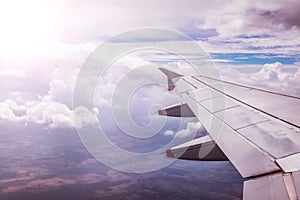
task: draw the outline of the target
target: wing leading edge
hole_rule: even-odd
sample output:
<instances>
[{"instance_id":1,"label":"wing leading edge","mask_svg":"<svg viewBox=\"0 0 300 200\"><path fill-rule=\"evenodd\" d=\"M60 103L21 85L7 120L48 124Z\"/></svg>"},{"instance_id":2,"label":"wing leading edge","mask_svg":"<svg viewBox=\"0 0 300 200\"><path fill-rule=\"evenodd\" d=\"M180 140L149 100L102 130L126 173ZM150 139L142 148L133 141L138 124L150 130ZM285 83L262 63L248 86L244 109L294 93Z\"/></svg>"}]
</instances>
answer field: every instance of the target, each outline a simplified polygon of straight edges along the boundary
<instances>
[{"instance_id":1,"label":"wing leading edge","mask_svg":"<svg viewBox=\"0 0 300 200\"><path fill-rule=\"evenodd\" d=\"M186 159L186 155L196 160L201 160L200 156L201 148L209 143L215 145L218 153L222 152L224 156L224 160L228 158L243 177L247 179L244 184L243 199L296 199L300 198L300 132L299 134L300 121L298 114L300 111L300 98L228 82L204 76L184 76L163 68L159 68L168 78L169 89L174 89L181 98L181 102L183 106L176 106L180 108L188 106L189 109L185 108L181 113L192 113L197 117L209 134L210 141L205 142L206 138L193 140L189 143L177 146L172 148L167 151L168 156ZM183 155L181 156L173 156L179 152ZM168 115L167 108L163 114ZM183 154L182 149L188 150ZM210 148L214 153L216 149ZM178 113L175 117L182 116Z\"/></svg>"}]
</instances>

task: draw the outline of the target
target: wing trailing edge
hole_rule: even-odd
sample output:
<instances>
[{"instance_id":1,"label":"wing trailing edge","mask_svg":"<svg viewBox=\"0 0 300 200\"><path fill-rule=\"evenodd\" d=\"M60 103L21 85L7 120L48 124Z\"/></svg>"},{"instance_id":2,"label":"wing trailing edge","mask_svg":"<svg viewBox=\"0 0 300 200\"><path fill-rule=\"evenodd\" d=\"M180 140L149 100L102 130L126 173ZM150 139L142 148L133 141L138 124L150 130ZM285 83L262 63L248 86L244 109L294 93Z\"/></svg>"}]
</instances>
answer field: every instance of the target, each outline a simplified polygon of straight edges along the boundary
<instances>
[{"instance_id":1,"label":"wing trailing edge","mask_svg":"<svg viewBox=\"0 0 300 200\"><path fill-rule=\"evenodd\" d=\"M177 105L165 108L164 109L158 110L158 115L168 116L175 117L195 117L195 116L193 112L189 107L187 104L180 104L182 105Z\"/></svg>"},{"instance_id":2,"label":"wing trailing edge","mask_svg":"<svg viewBox=\"0 0 300 200\"><path fill-rule=\"evenodd\" d=\"M214 141L213 141L208 135L203 137L199 138L193 140L179 145L174 147L167 150L167 156L170 157L174 158L191 160L208 161L227 161L228 159L226 156Z\"/></svg>"}]
</instances>

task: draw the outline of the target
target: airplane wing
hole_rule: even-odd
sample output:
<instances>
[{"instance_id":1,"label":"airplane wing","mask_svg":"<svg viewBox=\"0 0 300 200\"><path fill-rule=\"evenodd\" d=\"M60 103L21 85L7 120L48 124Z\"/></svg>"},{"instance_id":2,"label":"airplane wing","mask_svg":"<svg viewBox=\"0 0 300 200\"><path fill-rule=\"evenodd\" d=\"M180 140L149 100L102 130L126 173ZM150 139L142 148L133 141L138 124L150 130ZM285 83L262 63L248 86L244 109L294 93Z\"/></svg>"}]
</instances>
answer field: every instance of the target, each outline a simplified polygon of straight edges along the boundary
<instances>
[{"instance_id":1,"label":"airplane wing","mask_svg":"<svg viewBox=\"0 0 300 200\"><path fill-rule=\"evenodd\" d=\"M287 95L237 84L199 75L191 76L184 76L168 70L164 68L159 68L168 78L169 91L174 89L181 99L181 104L161 110L157 114L168 116L179 117L196 116L210 135L177 146L167 150L167 156L176 158L196 160L230 160L234 166L245 180L243 192L243 199L276 199L280 200L291 199L300 199L300 108L300 97Z\"/></svg>"}]
</instances>

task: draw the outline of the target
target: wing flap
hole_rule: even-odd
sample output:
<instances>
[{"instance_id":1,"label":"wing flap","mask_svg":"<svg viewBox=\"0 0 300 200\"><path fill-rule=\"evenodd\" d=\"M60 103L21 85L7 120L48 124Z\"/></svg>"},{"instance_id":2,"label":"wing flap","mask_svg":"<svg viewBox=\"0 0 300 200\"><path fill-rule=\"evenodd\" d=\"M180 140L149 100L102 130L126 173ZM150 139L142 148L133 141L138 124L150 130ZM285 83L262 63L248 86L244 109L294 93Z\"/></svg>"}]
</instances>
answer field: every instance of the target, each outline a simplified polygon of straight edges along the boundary
<instances>
[{"instance_id":1,"label":"wing flap","mask_svg":"<svg viewBox=\"0 0 300 200\"><path fill-rule=\"evenodd\" d=\"M178 117L195 117L194 113L191 110L187 104L180 104L182 105L177 105L165 108L164 109L158 110L158 114L161 115L165 116Z\"/></svg>"},{"instance_id":2,"label":"wing flap","mask_svg":"<svg viewBox=\"0 0 300 200\"><path fill-rule=\"evenodd\" d=\"M290 200L288 192L284 182L283 175L282 173L277 173L275 174L274 174L246 181L244 183L243 199L246 200L271 199L274 200Z\"/></svg>"},{"instance_id":3,"label":"wing flap","mask_svg":"<svg viewBox=\"0 0 300 200\"><path fill-rule=\"evenodd\" d=\"M300 198L300 171L296 171L298 172L293 172L292 175L293 175L293 179L294 183L297 196Z\"/></svg>"},{"instance_id":4,"label":"wing flap","mask_svg":"<svg viewBox=\"0 0 300 200\"><path fill-rule=\"evenodd\" d=\"M271 155L277 159L300 152L300 134L289 128L279 121L272 121L270 120L265 122L256 124L251 126L242 128L238 130L239 133ZM300 164L300 159L298 159L298 160Z\"/></svg>"},{"instance_id":5,"label":"wing flap","mask_svg":"<svg viewBox=\"0 0 300 200\"><path fill-rule=\"evenodd\" d=\"M295 154L282 158L276 160L276 161L281 168L286 172L288 172L299 171L300 169L300 153L296 153L298 154Z\"/></svg>"},{"instance_id":6,"label":"wing flap","mask_svg":"<svg viewBox=\"0 0 300 200\"><path fill-rule=\"evenodd\" d=\"M221 148L224 153L237 169L243 177L247 177L256 176L260 174L270 173L281 169L274 163L274 158L273 158L265 152L246 139L231 127L226 124L220 119L210 112L200 104L196 102L193 98L186 94L180 95L184 100L190 107L193 112L201 122L204 127L209 133L211 137L217 144Z\"/></svg>"},{"instance_id":7,"label":"wing flap","mask_svg":"<svg viewBox=\"0 0 300 200\"><path fill-rule=\"evenodd\" d=\"M170 157L182 159L194 160L211 161L223 161L228 160L228 159L222 151L216 144L209 136L203 136L205 137L198 138L183 144L179 145L167 150L167 156Z\"/></svg>"}]
</instances>

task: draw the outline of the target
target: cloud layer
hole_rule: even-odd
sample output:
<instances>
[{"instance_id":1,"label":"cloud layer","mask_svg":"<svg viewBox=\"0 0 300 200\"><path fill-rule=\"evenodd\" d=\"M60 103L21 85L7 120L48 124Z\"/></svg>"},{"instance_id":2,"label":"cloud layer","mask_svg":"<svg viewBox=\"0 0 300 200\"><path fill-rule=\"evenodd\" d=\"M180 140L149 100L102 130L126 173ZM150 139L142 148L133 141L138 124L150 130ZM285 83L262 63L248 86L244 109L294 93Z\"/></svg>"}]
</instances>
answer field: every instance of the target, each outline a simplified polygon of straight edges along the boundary
<instances>
[{"instance_id":1,"label":"cloud layer","mask_svg":"<svg viewBox=\"0 0 300 200\"><path fill-rule=\"evenodd\" d=\"M33 123L40 124L44 125L49 128L70 128L74 127L79 129L88 124L92 124L96 123L94 115L96 114L96 110L89 110L88 108L81 106L82 107L77 107L73 110L70 109L65 105L61 103L52 101L34 101L28 102L23 105L19 105L11 99L9 99L4 102L0 103L0 120L4 120L28 123ZM76 115L78 119L78 123L74 123L74 115Z\"/></svg>"},{"instance_id":2,"label":"cloud layer","mask_svg":"<svg viewBox=\"0 0 300 200\"><path fill-rule=\"evenodd\" d=\"M240 80L245 83L254 85L258 83L269 88L279 88L287 93L299 91L299 57L300 33L299 20L299 1L295 0L283 1L277 0L273 1L269 0L264 1L256 0L251 2L214 0L208 2L191 0L186 2L176 1L157 1L145 2L131 1L125 3L121 1L92 1L88 3L80 0L75 4L67 0L62 1L52 1L47 3L48 15L46 25L53 31L51 37L42 41L38 48L28 52L21 48L12 53L1 49L0 68L0 80L2 84L0 100L0 113L2 120L23 121L30 121L47 125L52 128L62 126L69 127L73 126L72 113L94 113L92 104L87 108L71 109L74 85L80 68L89 55L100 42L124 31L137 28L153 26L178 30L192 37L208 52L224 56L215 60L220 63L220 72L229 79ZM153 53L146 53L142 54L130 55L119 59L98 88L98 94L96 98L96 107L109 107L113 91L124 74L142 65L158 65L166 64L171 67L179 67L184 65L173 55ZM167 104L174 101L174 97L162 90L162 87L147 87L146 92L140 90L131 98L132 117L142 124L149 122L149 113L154 103ZM238 62L243 59L238 55L242 53L254 54L261 53L261 60L271 57L275 62L253 63L252 67L257 69L250 73L240 70L235 70ZM159 80L150 74L146 74L140 77L131 77L133 82L137 80ZM288 65L275 59L283 57L292 60ZM251 56L243 58L251 63ZM237 57L228 59L229 53ZM293 70L286 70L289 66ZM86 123L82 118L82 124ZM25 10L30 8L25 6Z\"/></svg>"}]
</instances>

